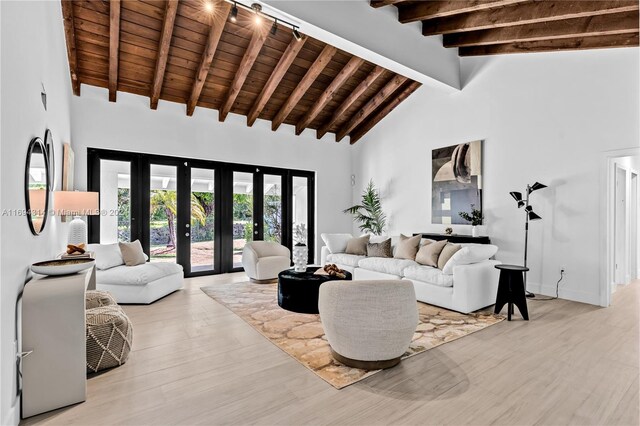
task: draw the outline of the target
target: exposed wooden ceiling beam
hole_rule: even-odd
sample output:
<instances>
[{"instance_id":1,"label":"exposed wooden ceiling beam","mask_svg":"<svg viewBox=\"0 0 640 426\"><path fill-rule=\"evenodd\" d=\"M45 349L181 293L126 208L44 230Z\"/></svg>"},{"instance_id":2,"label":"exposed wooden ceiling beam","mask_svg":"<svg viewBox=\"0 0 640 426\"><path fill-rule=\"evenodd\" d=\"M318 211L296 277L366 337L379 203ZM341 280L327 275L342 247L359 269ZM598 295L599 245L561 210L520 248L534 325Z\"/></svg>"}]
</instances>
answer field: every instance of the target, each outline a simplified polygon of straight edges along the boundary
<instances>
[{"instance_id":1,"label":"exposed wooden ceiling beam","mask_svg":"<svg viewBox=\"0 0 640 426\"><path fill-rule=\"evenodd\" d=\"M109 102L115 102L116 98L118 82L119 54L120 22L121 0L110 0L110 10L109 14L110 18L109 37L109 84L108 82L109 98Z\"/></svg>"},{"instance_id":2,"label":"exposed wooden ceiling beam","mask_svg":"<svg viewBox=\"0 0 640 426\"><path fill-rule=\"evenodd\" d=\"M421 86L421 83L414 81L410 81L399 89L390 101L377 111L368 119L353 131L350 134L350 144L353 145L359 140L402 102L407 98Z\"/></svg>"},{"instance_id":3,"label":"exposed wooden ceiling beam","mask_svg":"<svg viewBox=\"0 0 640 426\"><path fill-rule=\"evenodd\" d=\"M413 2L409 4L398 4L398 20L402 23L407 23L448 16L502 7L524 2L529 0L470 0L448 1L437 0L439 1L429 1Z\"/></svg>"},{"instance_id":4,"label":"exposed wooden ceiling beam","mask_svg":"<svg viewBox=\"0 0 640 426\"><path fill-rule=\"evenodd\" d=\"M325 47L308 70L274 118L272 122L272 130L274 131L278 129L308 89L325 67L331 60L337 51L336 47L329 45L325 45Z\"/></svg>"},{"instance_id":5,"label":"exposed wooden ceiling beam","mask_svg":"<svg viewBox=\"0 0 640 426\"><path fill-rule=\"evenodd\" d=\"M262 89L258 97L255 101L247 117L247 125L252 126L262 111L297 55L304 45L307 39L306 37L305 37L299 41L292 37L291 41Z\"/></svg>"},{"instance_id":6,"label":"exposed wooden ceiling beam","mask_svg":"<svg viewBox=\"0 0 640 426\"><path fill-rule=\"evenodd\" d=\"M152 86L150 101L150 105L151 109L157 109L158 102L160 95L164 78L170 45L174 26L175 18L178 6L178 0L168 0L166 7L161 36L158 48L158 53Z\"/></svg>"},{"instance_id":7,"label":"exposed wooden ceiling beam","mask_svg":"<svg viewBox=\"0 0 640 426\"><path fill-rule=\"evenodd\" d=\"M70 0L62 0L61 4L62 6L62 10L67 51L70 73L72 91L74 95L79 96L80 94L80 82L78 76L77 56L75 36L75 31L73 7L73 2Z\"/></svg>"},{"instance_id":8,"label":"exposed wooden ceiling beam","mask_svg":"<svg viewBox=\"0 0 640 426\"><path fill-rule=\"evenodd\" d=\"M324 91L309 110L305 114L297 124L295 133L297 135L301 134L318 115L326 105L326 104L332 100L336 92L357 70L365 61L359 57L353 56Z\"/></svg>"},{"instance_id":9,"label":"exposed wooden ceiling beam","mask_svg":"<svg viewBox=\"0 0 640 426\"><path fill-rule=\"evenodd\" d=\"M465 31L472 31L503 27L538 23L550 21L592 16L613 13L634 11L639 9L639 1L587 1L550 1L527 3L516 6L476 12L463 15L425 20L422 24L423 35L427 36Z\"/></svg>"},{"instance_id":10,"label":"exposed wooden ceiling beam","mask_svg":"<svg viewBox=\"0 0 640 426\"><path fill-rule=\"evenodd\" d=\"M443 43L445 47L457 47L483 45L511 43L519 42L608 35L632 33L638 32L640 19L638 10L619 14L612 14L535 24L522 25L477 31L448 34L444 34Z\"/></svg>"},{"instance_id":11,"label":"exposed wooden ceiling beam","mask_svg":"<svg viewBox=\"0 0 640 426\"><path fill-rule=\"evenodd\" d=\"M234 78L228 91L227 96L219 111L219 121L224 122L242 88L245 81L266 39L265 29L259 27L254 30L253 35L235 74Z\"/></svg>"},{"instance_id":12,"label":"exposed wooden ceiling beam","mask_svg":"<svg viewBox=\"0 0 640 426\"><path fill-rule=\"evenodd\" d=\"M385 101L395 90L407 80L407 78L400 75L396 74L391 80L356 113L348 120L336 134L336 142L340 141L363 121Z\"/></svg>"},{"instance_id":13,"label":"exposed wooden ceiling beam","mask_svg":"<svg viewBox=\"0 0 640 426\"><path fill-rule=\"evenodd\" d=\"M227 19L231 6L228 2L218 0L216 4L216 14L211 20L211 26L205 48L203 52L200 64L196 72L191 94L187 104L187 116L193 115L196 106L206 79L215 53Z\"/></svg>"},{"instance_id":14,"label":"exposed wooden ceiling beam","mask_svg":"<svg viewBox=\"0 0 640 426\"><path fill-rule=\"evenodd\" d=\"M627 34L611 35L595 37L581 37L566 39L545 40L481 46L461 47L459 50L459 56L472 56L519 53L537 52L567 50L580 50L591 49L639 46L639 36L637 32L633 34Z\"/></svg>"},{"instance_id":15,"label":"exposed wooden ceiling beam","mask_svg":"<svg viewBox=\"0 0 640 426\"><path fill-rule=\"evenodd\" d=\"M376 66L360 84L354 89L334 112L331 119L321 126L317 131L317 138L321 139L329 130L343 115L351 106L370 86L385 70L384 67Z\"/></svg>"},{"instance_id":16,"label":"exposed wooden ceiling beam","mask_svg":"<svg viewBox=\"0 0 640 426\"><path fill-rule=\"evenodd\" d=\"M370 5L375 8L378 8L390 5L394 5L400 3L407 0L370 0Z\"/></svg>"}]
</instances>

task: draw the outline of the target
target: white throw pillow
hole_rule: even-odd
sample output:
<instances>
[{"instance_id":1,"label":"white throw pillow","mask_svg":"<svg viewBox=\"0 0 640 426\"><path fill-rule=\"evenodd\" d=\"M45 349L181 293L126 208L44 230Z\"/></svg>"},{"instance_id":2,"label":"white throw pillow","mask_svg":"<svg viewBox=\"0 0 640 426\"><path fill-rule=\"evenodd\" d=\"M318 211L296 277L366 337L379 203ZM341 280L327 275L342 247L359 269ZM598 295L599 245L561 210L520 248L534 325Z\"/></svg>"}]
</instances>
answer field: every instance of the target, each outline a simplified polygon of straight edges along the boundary
<instances>
[{"instance_id":1,"label":"white throw pillow","mask_svg":"<svg viewBox=\"0 0 640 426\"><path fill-rule=\"evenodd\" d=\"M452 256L442 269L443 274L452 275L454 267L460 265L464 265L478 263L489 259L497 253L498 247L494 245L486 244L469 244L464 246Z\"/></svg>"},{"instance_id":2,"label":"white throw pillow","mask_svg":"<svg viewBox=\"0 0 640 426\"><path fill-rule=\"evenodd\" d=\"M329 250L332 254L337 253L344 253L346 249L348 241L353 238L351 234L345 234L347 233L339 234L334 234L322 233L321 237Z\"/></svg>"},{"instance_id":3,"label":"white throw pillow","mask_svg":"<svg viewBox=\"0 0 640 426\"><path fill-rule=\"evenodd\" d=\"M112 268L117 266L124 265L124 262L118 243L112 244L87 244L87 250L93 252L96 262L97 269L104 270Z\"/></svg>"}]
</instances>

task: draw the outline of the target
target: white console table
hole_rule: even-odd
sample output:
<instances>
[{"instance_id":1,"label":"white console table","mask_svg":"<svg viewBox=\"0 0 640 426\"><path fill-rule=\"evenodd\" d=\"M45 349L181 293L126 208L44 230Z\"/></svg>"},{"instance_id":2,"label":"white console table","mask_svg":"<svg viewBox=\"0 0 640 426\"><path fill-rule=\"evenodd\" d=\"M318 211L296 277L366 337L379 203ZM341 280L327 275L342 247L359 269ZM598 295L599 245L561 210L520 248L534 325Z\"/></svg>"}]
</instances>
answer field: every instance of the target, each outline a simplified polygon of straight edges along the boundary
<instances>
[{"instance_id":1,"label":"white console table","mask_svg":"<svg viewBox=\"0 0 640 426\"><path fill-rule=\"evenodd\" d=\"M85 290L95 288L95 267L79 273L62 276L43 276L37 275L25 285L22 300L22 350L25 355L21 362L22 382L22 417L25 418L86 400L86 361Z\"/></svg>"}]
</instances>

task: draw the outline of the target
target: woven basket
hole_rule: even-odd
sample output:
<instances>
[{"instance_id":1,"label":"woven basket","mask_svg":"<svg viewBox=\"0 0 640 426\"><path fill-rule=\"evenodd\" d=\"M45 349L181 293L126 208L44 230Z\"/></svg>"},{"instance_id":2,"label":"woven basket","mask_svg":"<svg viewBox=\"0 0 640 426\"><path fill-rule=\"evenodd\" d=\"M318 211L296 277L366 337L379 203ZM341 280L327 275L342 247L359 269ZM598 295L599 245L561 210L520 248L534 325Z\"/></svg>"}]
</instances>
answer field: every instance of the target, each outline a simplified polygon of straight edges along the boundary
<instances>
[{"instance_id":1,"label":"woven basket","mask_svg":"<svg viewBox=\"0 0 640 426\"><path fill-rule=\"evenodd\" d=\"M87 371L94 372L122 365L128 358L131 348L133 337L133 331L130 320L119 306L113 305L90 309L86 311L86 338L87 360Z\"/></svg>"},{"instance_id":2,"label":"woven basket","mask_svg":"<svg viewBox=\"0 0 640 426\"><path fill-rule=\"evenodd\" d=\"M116 305L117 303L113 296L109 293L104 291L94 290L87 290L85 296L85 309L90 309L98 307Z\"/></svg>"}]
</instances>

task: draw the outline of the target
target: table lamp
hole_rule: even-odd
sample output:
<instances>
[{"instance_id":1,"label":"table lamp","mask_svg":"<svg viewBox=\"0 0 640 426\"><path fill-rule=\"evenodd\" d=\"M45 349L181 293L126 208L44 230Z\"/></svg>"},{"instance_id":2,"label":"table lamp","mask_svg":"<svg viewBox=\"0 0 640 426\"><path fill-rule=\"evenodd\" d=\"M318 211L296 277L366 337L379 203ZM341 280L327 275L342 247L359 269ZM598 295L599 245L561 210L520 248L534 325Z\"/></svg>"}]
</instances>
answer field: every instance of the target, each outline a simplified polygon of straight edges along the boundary
<instances>
[{"instance_id":1,"label":"table lamp","mask_svg":"<svg viewBox=\"0 0 640 426\"><path fill-rule=\"evenodd\" d=\"M78 245L83 243L86 244L88 239L87 234L87 225L79 216L99 215L99 192L65 191L56 191L54 194L54 207L57 215L61 216L70 215L75 218L69 223L68 244Z\"/></svg>"}]
</instances>

